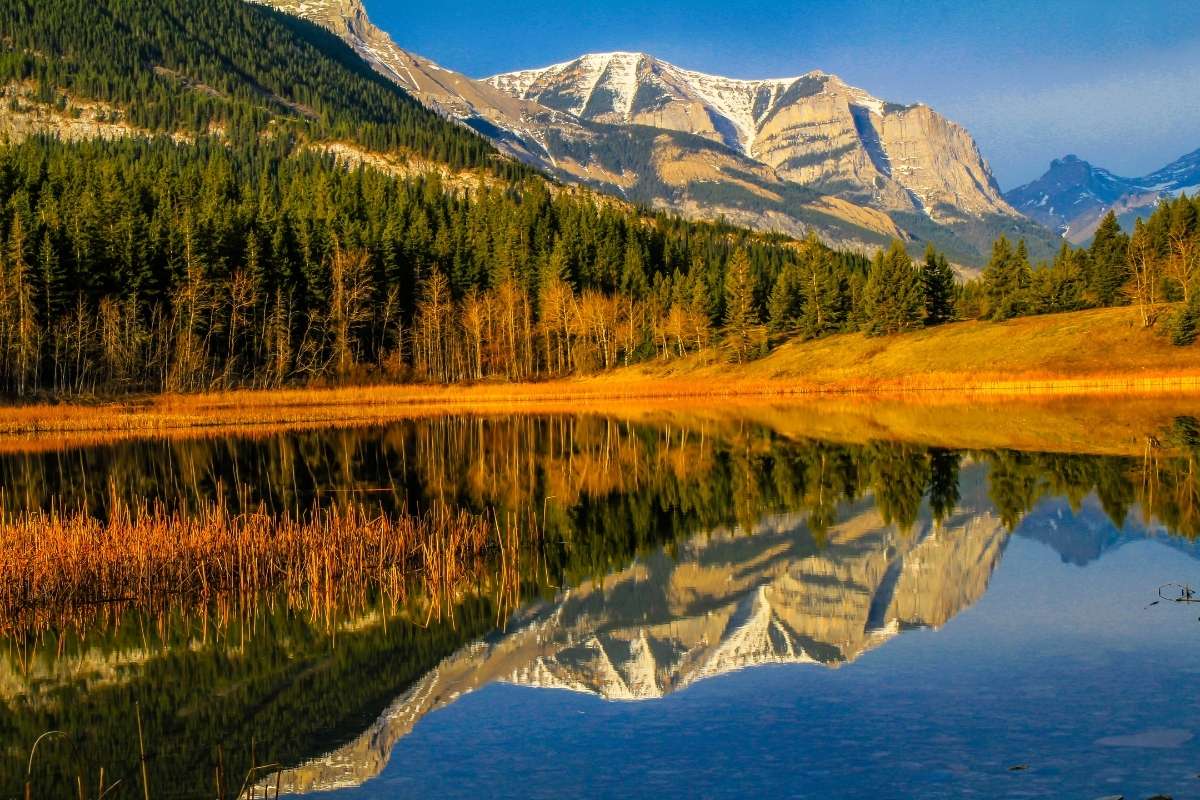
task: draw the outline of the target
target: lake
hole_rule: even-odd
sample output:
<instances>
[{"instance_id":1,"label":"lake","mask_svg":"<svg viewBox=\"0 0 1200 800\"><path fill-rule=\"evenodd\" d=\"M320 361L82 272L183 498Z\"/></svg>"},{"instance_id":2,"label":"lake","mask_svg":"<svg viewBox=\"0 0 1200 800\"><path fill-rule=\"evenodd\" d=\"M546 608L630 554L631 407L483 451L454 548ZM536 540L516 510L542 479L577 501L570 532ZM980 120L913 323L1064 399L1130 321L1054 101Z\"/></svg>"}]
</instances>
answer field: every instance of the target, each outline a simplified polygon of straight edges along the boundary
<instances>
[{"instance_id":1,"label":"lake","mask_svg":"<svg viewBox=\"0 0 1200 800\"><path fill-rule=\"evenodd\" d=\"M78 778L94 797L101 766L113 797L140 797L139 718L151 797L303 796L337 798L516 797L795 797L799 798L1200 797L1200 604L1179 602L1183 586L1200 584L1200 423L1183 416L1121 455L932 447L917 441L808 438L741 416L463 415L373 425L9 449L0 458L5 514L77 511L104 521L136 505L186 517L216 503L232 514L299 515L350 504L387 517L442 506L521 527L522 541L480 553L469 575L433 590L427 579L396 595L368 588L319 608L270 592L193 602L171 597L148 608L135 597L113 597L60 617L51 609L6 609L0 680L0 796L20 794L33 742L44 732L30 775L35 797L76 796Z\"/></svg>"}]
</instances>

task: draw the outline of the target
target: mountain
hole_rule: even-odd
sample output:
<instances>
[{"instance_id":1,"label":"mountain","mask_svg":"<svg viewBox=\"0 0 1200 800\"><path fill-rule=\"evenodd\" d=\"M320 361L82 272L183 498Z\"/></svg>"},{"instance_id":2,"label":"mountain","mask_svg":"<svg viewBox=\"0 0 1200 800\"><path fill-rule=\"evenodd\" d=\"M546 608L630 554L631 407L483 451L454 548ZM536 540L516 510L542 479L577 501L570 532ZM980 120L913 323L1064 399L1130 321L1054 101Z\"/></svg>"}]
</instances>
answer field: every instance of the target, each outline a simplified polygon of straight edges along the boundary
<instances>
[{"instance_id":1,"label":"mountain","mask_svg":"<svg viewBox=\"0 0 1200 800\"><path fill-rule=\"evenodd\" d=\"M695 134L767 165L788 180L883 210L926 214L936 221L954 220L965 214L1011 213L987 167L968 133L923 105L901 106L887 103L841 81L838 77L817 72L787 79L737 80L685 70L642 53L589 55L551 67L495 76L487 82L513 96L532 100L586 120L618 125L640 125Z\"/></svg>"},{"instance_id":2,"label":"mountain","mask_svg":"<svg viewBox=\"0 0 1200 800\"><path fill-rule=\"evenodd\" d=\"M398 84L425 105L487 137L498 150L570 183L583 185L695 219L723 219L734 224L801 236L813 228L830 245L860 249L876 247L904 234L886 214L787 182L767 167L711 142L679 132L601 125L527 99L514 97L485 81L474 80L400 48L370 20L360 0L250 0L311 21L335 33L378 72Z\"/></svg>"},{"instance_id":3,"label":"mountain","mask_svg":"<svg viewBox=\"0 0 1200 800\"><path fill-rule=\"evenodd\" d=\"M739 80L693 72L641 53L592 54L558 65L473 80L399 48L389 36L371 23L360 0L256 0L324 26L341 37L369 63L427 105L487 136L498 148L567 182L583 184L695 219L724 218L733 223L798 236L813 228L831 245L872 248L895 236L908 240L914 249L932 240L962 264L981 264L997 233L1026 238L1034 256L1052 251L1054 235L1015 212L1004 198L970 134L924 105L903 106L886 102L821 71L789 79Z\"/></svg>"},{"instance_id":4,"label":"mountain","mask_svg":"<svg viewBox=\"0 0 1200 800\"><path fill-rule=\"evenodd\" d=\"M582 135L577 122L571 117L504 94L489 85L443 68L429 60L399 48L387 34L371 23L360 0L259 0L262 4L310 21L336 34L378 72L393 81L422 102L446 116L482 130L501 151L528 163L544 168L552 166L543 141L543 131L551 127L576 128L576 135Z\"/></svg>"},{"instance_id":5,"label":"mountain","mask_svg":"<svg viewBox=\"0 0 1200 800\"><path fill-rule=\"evenodd\" d=\"M17 321L0 338L0 393L13 396L88 391L153 392L380 379L453 381L460 365L476 380L500 374L511 380L603 370L657 353L668 300L688 322L671 351L700 348L723 315L725 275L734 256L744 254L754 269L756 313L782 270L800 258L799 242L728 225L694 223L557 181L496 150L485 136L418 101L396 81L371 66L338 35L310 21L244 0L5 0L0 6L0 217L5 281L30 291L0 291L0 318ZM775 179L780 203L859 241L870 231L836 216L838 209L892 226L885 215ZM811 264L861 277L863 258L810 244L801 251ZM441 330L413 325L444 278L450 298ZM483 308L472 357L449 357L468 346L463 304L470 298ZM510 299L508 343L480 349L479 342L501 342L501 291ZM574 297L604 298L598 325L575 323L592 310ZM691 136L726 162L740 158L725 147ZM668 148L688 134L653 132L652 140ZM645 131L577 121L624 137ZM848 279L835 288L849 307L855 299ZM557 313L539 300L551 290L563 301ZM116 320L127 321L116 344Z\"/></svg>"},{"instance_id":6,"label":"mountain","mask_svg":"<svg viewBox=\"0 0 1200 800\"><path fill-rule=\"evenodd\" d=\"M1128 228L1133 218L1149 214L1160 200L1184 193L1193 194L1200 191L1200 148L1141 178L1120 177L1073 155L1054 160L1046 173L1036 180L1006 193L1007 200L1022 213L1055 230L1071 242L1079 244L1090 239L1103 217L1112 209Z\"/></svg>"}]
</instances>

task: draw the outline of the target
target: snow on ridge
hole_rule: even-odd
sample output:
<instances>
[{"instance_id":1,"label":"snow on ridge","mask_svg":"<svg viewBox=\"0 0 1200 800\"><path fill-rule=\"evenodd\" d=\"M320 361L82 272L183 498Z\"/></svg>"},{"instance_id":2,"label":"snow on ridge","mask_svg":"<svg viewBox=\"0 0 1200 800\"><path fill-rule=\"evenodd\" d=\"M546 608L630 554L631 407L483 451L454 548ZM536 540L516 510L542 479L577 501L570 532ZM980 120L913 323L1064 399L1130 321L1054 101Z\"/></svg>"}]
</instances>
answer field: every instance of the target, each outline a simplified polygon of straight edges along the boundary
<instances>
[{"instance_id":1,"label":"snow on ridge","mask_svg":"<svg viewBox=\"0 0 1200 800\"><path fill-rule=\"evenodd\" d=\"M585 108L596 88L607 77L606 86L614 93L614 109L628 119L632 111L639 83L638 68L644 57L640 54L621 53L611 55L606 58L597 59L597 64L601 65L601 71L586 99L581 111Z\"/></svg>"},{"instance_id":2,"label":"snow on ridge","mask_svg":"<svg viewBox=\"0 0 1200 800\"><path fill-rule=\"evenodd\" d=\"M664 62L659 62L664 68L674 72L699 99L731 123L738 133L740 149L747 154L752 150L761 122L770 112L786 90L802 78L798 77L758 80L747 80L721 77L677 67ZM755 114L760 93L765 90L770 94L769 102L764 103L762 113Z\"/></svg>"},{"instance_id":3,"label":"snow on ridge","mask_svg":"<svg viewBox=\"0 0 1200 800\"><path fill-rule=\"evenodd\" d=\"M834 75L818 70L791 77L755 79L730 78L681 67L645 53L628 51L585 54L574 59L544 67L498 74L484 80L497 88L524 99L536 99L534 87L568 80L579 98L569 113L582 114L599 88L611 91L614 99L613 112L629 120L635 112L634 101L640 84L646 81L656 82L680 95L680 99L697 101L728 123L736 134L737 142L727 142L748 156L752 151L760 127L789 89L803 79L829 80L832 91L844 93L851 103L879 116L885 115L887 103L862 89L850 86ZM649 75L641 73L642 64L650 65Z\"/></svg>"}]
</instances>

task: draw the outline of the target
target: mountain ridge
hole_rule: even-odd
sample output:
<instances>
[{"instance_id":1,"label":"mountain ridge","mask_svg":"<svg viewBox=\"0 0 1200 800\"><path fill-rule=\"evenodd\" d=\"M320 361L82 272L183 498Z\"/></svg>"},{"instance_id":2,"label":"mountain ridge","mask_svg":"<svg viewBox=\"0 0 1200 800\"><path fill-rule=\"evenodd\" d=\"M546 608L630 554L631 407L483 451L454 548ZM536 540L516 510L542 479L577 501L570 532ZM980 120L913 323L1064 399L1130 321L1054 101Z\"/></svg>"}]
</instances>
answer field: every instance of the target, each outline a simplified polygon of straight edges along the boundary
<instances>
[{"instance_id":1,"label":"mountain ridge","mask_svg":"<svg viewBox=\"0 0 1200 800\"><path fill-rule=\"evenodd\" d=\"M640 51L582 55L574 60L536 69L505 73L485 79L487 83L520 99L531 100L589 121L627 125L638 124L696 134L719 143L771 167L805 186L822 185L823 173L811 169L812 152L798 153L792 135L804 122L787 119L793 106L823 96L833 98L842 122L850 122L859 141L853 144L862 160L855 168L874 171L864 175L855 198L880 208L927 213L932 219L964 212L1012 213L977 148L963 127L944 119L925 104L902 105L883 100L830 74L817 69L791 78L737 79L685 69ZM970 195L963 188L955 192L949 181L913 175L922 169L921 154L905 148L895 122L904 115L920 117L919 124L940 126L956 149L957 163L968 163ZM885 178L885 187L874 185Z\"/></svg>"},{"instance_id":2,"label":"mountain ridge","mask_svg":"<svg viewBox=\"0 0 1200 800\"><path fill-rule=\"evenodd\" d=\"M1055 236L1010 208L968 131L921 104L906 106L886 102L819 70L791 78L751 81L713 76L676 66L642 53L594 54L547 67L474 80L402 49L370 21L361 0L250 0L305 18L338 34L376 70L400 84L422 102L484 135L501 151L568 183L577 183L692 219L719 220L800 238L813 230L831 246L868 251L898 237L916 251L931 240L961 265L982 265L996 234L1026 239L1035 258L1052 252ZM576 81L587 77L588 93L582 97Z\"/></svg>"},{"instance_id":3,"label":"mountain ridge","mask_svg":"<svg viewBox=\"0 0 1200 800\"><path fill-rule=\"evenodd\" d=\"M1194 194L1200 191L1200 149L1197 149L1144 176L1132 178L1120 176L1072 154L1053 160L1045 173L1035 180L1004 193L1010 203L1028 216L1055 230L1064 238L1080 245L1090 239L1103 217L1112 210L1127 228L1133 219L1150 214L1160 201L1183 193Z\"/></svg>"}]
</instances>

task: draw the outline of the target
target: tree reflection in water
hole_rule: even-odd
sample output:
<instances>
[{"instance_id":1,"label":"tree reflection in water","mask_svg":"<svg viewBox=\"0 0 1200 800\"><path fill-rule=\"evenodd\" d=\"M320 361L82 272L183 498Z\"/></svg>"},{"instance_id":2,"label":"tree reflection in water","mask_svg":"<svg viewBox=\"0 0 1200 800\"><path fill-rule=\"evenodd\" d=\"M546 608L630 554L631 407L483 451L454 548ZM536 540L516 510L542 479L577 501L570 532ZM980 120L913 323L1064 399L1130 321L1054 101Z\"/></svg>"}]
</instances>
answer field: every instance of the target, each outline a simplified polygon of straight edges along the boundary
<instances>
[{"instance_id":1,"label":"tree reflection in water","mask_svg":"<svg viewBox=\"0 0 1200 800\"><path fill-rule=\"evenodd\" d=\"M1104 457L1007 451L960 452L897 442L846 443L788 438L767 427L745 423L634 423L601 417L462 416L367 428L189 440L137 441L106 447L1 456L0 477L6 514L53 508L84 511L103 520L116 503L154 503L189 514L219 500L231 509L298 513L352 502L389 514L443 504L480 514L521 514L539 534L521 543L518 613L509 618L493 586L464 589L433 619L419 596L399 609L371 602L319 619L266 597L250 610L180 607L150 618L132 609L91 627L17 635L6 641L0 688L8 712L0 717L0 790L18 792L30 743L46 729L67 730L63 743L45 742L38 755L38 791L48 797L72 791L79 768L134 780L137 763L135 700L152 740L151 783L178 796L210 796L215 764L241 775L254 763L309 764L287 778L294 789L369 776L380 770L393 742L419 718L458 694L493 680L580 686L606 696L659 695L723 670L769 661L847 662L908 626L939 626L980 597L1010 535L1039 504L1061 497L1075 512L1094 502L1117 528L1190 540L1200 535L1200 424L1188 417L1148 440L1142 457ZM1064 555L1089 543L1057 543Z\"/></svg>"}]
</instances>

